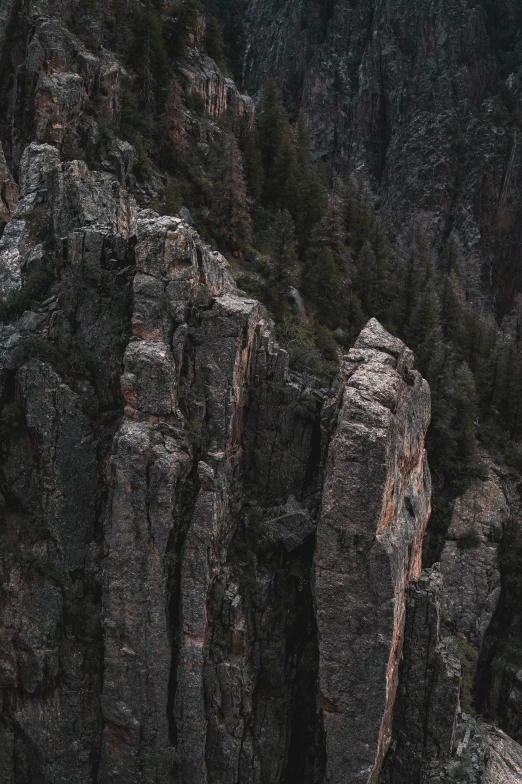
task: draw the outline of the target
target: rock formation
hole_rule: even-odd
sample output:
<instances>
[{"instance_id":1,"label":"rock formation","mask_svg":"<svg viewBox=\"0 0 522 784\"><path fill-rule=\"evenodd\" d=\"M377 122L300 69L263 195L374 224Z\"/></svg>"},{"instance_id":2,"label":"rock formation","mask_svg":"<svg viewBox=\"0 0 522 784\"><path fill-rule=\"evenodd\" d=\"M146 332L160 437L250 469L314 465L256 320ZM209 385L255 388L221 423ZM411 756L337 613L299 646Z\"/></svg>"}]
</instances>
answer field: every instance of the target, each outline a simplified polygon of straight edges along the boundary
<instances>
[{"instance_id":1,"label":"rock formation","mask_svg":"<svg viewBox=\"0 0 522 784\"><path fill-rule=\"evenodd\" d=\"M478 651L482 646L484 637L497 608L501 590L499 564L499 546L508 527L510 512L500 477L489 467L487 479L483 481L478 480L456 501L441 558L441 570L444 585L442 601L446 620L460 633L465 635Z\"/></svg>"},{"instance_id":2,"label":"rock formation","mask_svg":"<svg viewBox=\"0 0 522 784\"><path fill-rule=\"evenodd\" d=\"M258 302L239 296L225 259L204 245L195 231L180 220L131 209L131 223L117 219L125 190L116 184L106 197L98 180L99 212L92 213L91 173L79 164L63 164L55 147L33 144L23 153L20 215L27 214L26 200L44 199L55 238L68 231L60 261L61 277L48 303L3 329L4 405L16 418L4 451L4 511L26 562L11 548L4 562L5 585L14 585L4 604L4 736L2 753L11 776L20 766L45 781L65 775L76 781L150 781L175 767L183 781L281 781L295 763L288 748L306 736L318 744L303 766L304 779L314 781L324 764L315 699L319 669L328 769L340 769L330 718L337 705L351 733L341 677L338 694L332 694L339 665L356 677L356 660L332 662L332 650L347 616L338 609L351 601L360 636L349 644L368 645L376 667L366 675L358 700L368 701L368 718L358 737L378 727L364 764L379 767L388 745L404 619L404 596L409 578L418 576L422 535L429 511L429 482L422 445L429 418L429 391L412 367L413 355L372 320L348 356L324 410L322 446L318 421L325 394L288 371L288 356L274 345ZM130 285L133 302L116 334L111 310ZM315 598L321 643L318 650L310 582L317 512L320 524L315 561ZM311 679L304 707L309 716L303 726L297 711L300 669ZM280 581L291 581L295 571L303 598L294 611ZM61 355L72 346L86 356L85 381L79 378L72 358ZM340 596L330 597L330 560L341 576ZM303 639L290 639L297 631L292 613L309 628ZM33 719L45 694L45 722L36 726ZM44 631L30 623L42 601ZM69 650L80 668L66 677ZM21 642L20 623L33 635ZM96 351L104 346L105 362L96 362ZM89 677L88 653L98 663ZM86 685L78 692L82 668ZM320 511L316 500L324 482ZM132 333L123 347L120 334ZM118 360L124 367L117 382Z\"/></svg>"},{"instance_id":3,"label":"rock formation","mask_svg":"<svg viewBox=\"0 0 522 784\"><path fill-rule=\"evenodd\" d=\"M103 116L107 124L122 118L130 77L120 58L101 46L92 52L70 31L71 3L0 1L0 784L435 784L437 781L513 784L521 778L521 672L504 654L512 629L522 621L516 613L508 621L505 555L511 545L518 553L522 528L516 474L488 462L486 474L453 504L450 529L438 565L421 573L422 540L429 517L431 481L424 447L431 393L414 366L413 353L372 318L344 356L332 386L290 365L262 303L239 291L226 258L211 248L191 225L190 214L159 215L155 180L139 183L139 138L124 142L93 118ZM275 38L271 2L248 4L244 83L257 89L263 72L280 66L287 91L297 71L303 78L296 101L315 134L316 150L331 157L333 170L353 161L383 195L385 213L396 190L397 216L405 215L405 189L432 218L434 232L446 233L452 164L427 109L434 99L446 101L452 79L456 115L439 113L458 126L466 116L471 140L482 135L474 111L497 111L489 92L496 71L483 35L483 14L474 8L449 14L456 28L447 31L433 9L428 33L417 8L406 27L394 30L391 15L403 20L407 3L346 5L291 2L277 9ZM476 238L492 215L467 209L477 194L484 149L476 152L454 196L461 231L486 267L493 259L485 245L518 220L509 210L518 203L516 142L511 150L501 107L500 143L493 150L496 125L488 121L491 179L481 181L481 205L499 196L499 223L484 240ZM187 103L175 110L187 112L196 143L207 150L225 121L252 125L254 103L195 45L180 57L179 86ZM404 161L424 159L427 137L442 158L435 167L435 188L428 193L421 173L402 177ZM471 716L471 690L500 730ZM425 80L410 79L418 58L432 55ZM484 81L461 107L469 74ZM185 107L197 92L204 104L203 116ZM339 98L320 86L337 72ZM346 112L347 96L359 95L357 116ZM478 58L468 62L475 40L482 41ZM293 296L302 318L307 315L296 288ZM260 39L251 47L248 36L257 24ZM494 259L512 259L512 250L500 249ZM412 123L396 130L404 112Z\"/></svg>"},{"instance_id":4,"label":"rock formation","mask_svg":"<svg viewBox=\"0 0 522 784\"><path fill-rule=\"evenodd\" d=\"M430 417L429 388L413 368L413 354L399 341L393 339L373 320L360 335L341 368L334 431L328 449L315 558L315 587L320 653L319 685L327 747L327 782L375 782L391 739L391 726L402 648L405 614L405 593L410 580L420 575L422 540L430 510L431 481L424 450L424 440Z\"/></svg>"}]
</instances>

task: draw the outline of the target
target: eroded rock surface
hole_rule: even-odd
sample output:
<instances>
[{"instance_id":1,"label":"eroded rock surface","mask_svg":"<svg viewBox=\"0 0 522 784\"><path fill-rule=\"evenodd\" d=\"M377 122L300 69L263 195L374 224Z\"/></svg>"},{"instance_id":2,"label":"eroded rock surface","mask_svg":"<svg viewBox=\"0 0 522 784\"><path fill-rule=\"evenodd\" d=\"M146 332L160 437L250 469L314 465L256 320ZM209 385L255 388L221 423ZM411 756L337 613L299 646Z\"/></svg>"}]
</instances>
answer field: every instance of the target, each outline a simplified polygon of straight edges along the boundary
<instances>
[{"instance_id":1,"label":"eroded rock surface","mask_svg":"<svg viewBox=\"0 0 522 784\"><path fill-rule=\"evenodd\" d=\"M398 340L392 338L372 319L360 335L341 368L335 404L335 429L328 449L314 568L317 618L320 647L320 695L327 745L327 782L375 782L391 739L391 722L397 686L405 617L405 592L410 580L420 575L422 539L430 510L430 477L424 449L424 440L430 417L429 386L413 368L413 354Z\"/></svg>"},{"instance_id":2,"label":"eroded rock surface","mask_svg":"<svg viewBox=\"0 0 522 784\"><path fill-rule=\"evenodd\" d=\"M520 775L520 749L504 736L459 711L460 665L450 631L460 631L479 647L498 601L497 553L506 522L499 477L493 472L457 502L441 568L419 577L423 533L429 511L429 476L422 446L430 412L428 387L413 369L411 352L372 319L345 360L333 387L290 368L259 302L239 294L226 260L203 242L188 220L136 208L158 198L133 176L134 147L101 129L94 116L118 127L131 79L119 60L104 48L93 54L67 29L71 3L0 1L0 89L8 97L0 112L0 286L7 316L0 326L0 784L274 784L377 781L387 752L383 774L392 784L461 781L510 784ZM379 7L291 2L277 8L255 1L248 11L258 39L247 55L246 82L258 85L267 60L259 54L268 44L274 67L305 76L294 105L309 120L317 153L327 152L340 169L352 162L384 197L383 210L389 215L391 190L399 219L413 193L436 237L442 237L453 204L461 237L473 247L473 262L487 270L492 258L477 239L481 231L510 232L517 222L518 145L505 114L519 91L517 78L505 82L506 109L487 93L494 77L479 12L460 10L449 35L433 12L439 75L413 84L404 47L418 37L420 58L432 51L433 31L418 36L419 8L402 38L381 15L407 9L403 0ZM253 104L202 50L199 39L180 62L179 81L186 98L203 98L204 114L184 108L193 137L204 147L220 134L220 122L253 124ZM455 128L465 116L471 158L458 191L444 125L431 117L434 106L467 92L469 73L480 86L470 103L487 125L471 122L459 103ZM496 694L503 725L516 736L522 679L518 667L504 667ZM48 274L24 311L23 289L35 272ZM320 37L335 39L335 56L324 63ZM457 546L471 530L481 539L476 549ZM481 42L475 63L460 63L477 41ZM399 133L390 133L404 110L409 120ZM485 159L491 169L476 193ZM496 229L491 229L492 203L498 204ZM360 110L355 117L347 107L356 96ZM513 258L503 245L494 259ZM492 130L491 115L499 116L499 132ZM441 605L452 629L441 624Z\"/></svg>"},{"instance_id":3,"label":"eroded rock surface","mask_svg":"<svg viewBox=\"0 0 522 784\"><path fill-rule=\"evenodd\" d=\"M489 467L487 480L476 480L465 494L456 500L440 562L443 579L443 611L447 619L457 631L465 635L479 651L485 634L497 608L501 589L499 565L499 547L510 518L510 511L500 477Z\"/></svg>"},{"instance_id":4,"label":"eroded rock surface","mask_svg":"<svg viewBox=\"0 0 522 784\"><path fill-rule=\"evenodd\" d=\"M424 780L427 767L449 761L457 733L461 668L456 642L441 624L441 594L443 583L438 567L434 567L412 581L407 593L407 609L404 636L404 644L399 686L393 721L394 743L385 765L382 780L391 784L405 783L416 784Z\"/></svg>"}]
</instances>

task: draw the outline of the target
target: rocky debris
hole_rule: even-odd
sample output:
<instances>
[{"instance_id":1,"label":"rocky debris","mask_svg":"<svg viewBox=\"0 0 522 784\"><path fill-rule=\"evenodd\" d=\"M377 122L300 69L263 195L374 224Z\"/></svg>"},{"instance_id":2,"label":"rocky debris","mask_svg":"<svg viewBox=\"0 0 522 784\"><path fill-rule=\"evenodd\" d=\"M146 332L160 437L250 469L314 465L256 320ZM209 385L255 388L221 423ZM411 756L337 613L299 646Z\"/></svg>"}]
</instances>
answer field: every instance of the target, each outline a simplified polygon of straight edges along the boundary
<instances>
[{"instance_id":1,"label":"rocky debris","mask_svg":"<svg viewBox=\"0 0 522 784\"><path fill-rule=\"evenodd\" d=\"M522 669L519 663L519 655L515 637L513 633L517 631L518 619L507 633L502 629L501 643L497 650L497 655L491 663L491 678L485 698L484 706L492 720L520 744L522 740Z\"/></svg>"},{"instance_id":2,"label":"rocky debris","mask_svg":"<svg viewBox=\"0 0 522 784\"><path fill-rule=\"evenodd\" d=\"M522 780L522 747L498 729L492 727L487 733L485 743L486 769L482 784L515 784Z\"/></svg>"},{"instance_id":3,"label":"rocky debris","mask_svg":"<svg viewBox=\"0 0 522 784\"><path fill-rule=\"evenodd\" d=\"M501 582L499 567L499 548L510 518L510 511L500 476L489 466L487 480L476 480L466 492L456 500L440 561L440 566L444 584L442 600L443 610L446 620L459 632L465 635L478 651L481 649L485 634L497 608L500 596Z\"/></svg>"},{"instance_id":4,"label":"rocky debris","mask_svg":"<svg viewBox=\"0 0 522 784\"><path fill-rule=\"evenodd\" d=\"M458 784L465 782L472 784L514 784L522 779L522 747L498 729L482 723L463 713L458 724L451 760L442 765L432 761L428 764L421 780L423 784L437 784L441 781Z\"/></svg>"},{"instance_id":5,"label":"rocky debris","mask_svg":"<svg viewBox=\"0 0 522 784\"><path fill-rule=\"evenodd\" d=\"M413 368L413 354L398 340L386 333L377 321L371 319L344 361L334 393L335 414L332 437L328 449L314 564L315 597L320 651L319 686L327 749L327 781L375 782L391 740L391 724L398 679L406 609L405 594L409 582L420 575L422 540L430 510L430 477L424 449L424 440L430 417L430 398L428 385Z\"/></svg>"},{"instance_id":6,"label":"rocky debris","mask_svg":"<svg viewBox=\"0 0 522 784\"><path fill-rule=\"evenodd\" d=\"M309 536L315 531L316 525L308 510L298 503L293 496L289 496L284 505L270 508L266 510L268 519L263 519L259 522L262 529L262 536L269 542L273 543L280 542L290 552L304 543Z\"/></svg>"}]
</instances>

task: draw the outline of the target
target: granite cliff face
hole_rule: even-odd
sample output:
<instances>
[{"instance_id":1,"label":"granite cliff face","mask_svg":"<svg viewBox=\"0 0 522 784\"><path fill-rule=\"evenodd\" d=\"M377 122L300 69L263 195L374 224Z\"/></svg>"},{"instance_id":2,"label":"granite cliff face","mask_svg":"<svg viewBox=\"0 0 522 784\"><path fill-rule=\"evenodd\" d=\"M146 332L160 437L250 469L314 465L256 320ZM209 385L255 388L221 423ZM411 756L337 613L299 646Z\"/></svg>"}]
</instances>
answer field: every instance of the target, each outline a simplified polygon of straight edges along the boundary
<instances>
[{"instance_id":1,"label":"granite cliff face","mask_svg":"<svg viewBox=\"0 0 522 784\"><path fill-rule=\"evenodd\" d=\"M0 784L334 784L431 784L442 780L508 784L521 780L520 671L506 664L503 646L521 618L510 612L502 563L506 550L521 546L518 489L513 473L491 465L456 503L439 565L421 573L422 541L430 511L431 484L424 443L430 417L430 394L408 348L372 318L344 357L332 387L291 367L262 304L237 289L228 261L200 238L186 215L160 215L149 207L158 194L133 174L139 152L131 144L101 131L97 115L120 116L127 75L118 58L103 47L92 54L69 29L71 4L31 6L6 0L0 3L0 307ZM183 59L181 91L202 97L206 116L188 115L199 143L207 146L219 132L218 120L253 123L253 102L194 45ZM341 42L340 5L312 6L296 50L291 3L278 10L281 41L275 48L286 86L295 61L330 45L333 26ZM254 87L264 64L265 40L246 50L245 84ZM354 31L353 52L372 51L373 25L362 4L351 16L355 28L366 19L365 41ZM321 123L318 80L303 64L310 121ZM271 38L270 4L251 4L246 19ZM502 730L475 720L467 705L475 677L482 712ZM341 166L351 153L325 139ZM377 121L368 108L364 134ZM375 161L364 170L378 181Z\"/></svg>"},{"instance_id":2,"label":"granite cliff face","mask_svg":"<svg viewBox=\"0 0 522 784\"><path fill-rule=\"evenodd\" d=\"M288 356L274 344L258 303L239 295L225 260L179 219L137 209L117 184L106 197L99 186L99 222L85 223L94 174L78 163L62 164L56 147L32 144L23 152L20 212L22 224L28 197L50 211L54 239L65 234L52 293L41 306L2 328L4 564L3 568L3 768L5 781L153 782L175 774L183 781L317 781L326 775L345 776L344 743L368 735L369 749L348 764L373 768L375 781L389 742L403 630L407 583L419 574L421 541L429 510L429 478L422 444L430 416L428 387L412 369L413 355L372 320L348 355L331 395L288 370ZM351 646L366 646L376 665L366 676L359 700L368 702L367 724L354 721L344 669L357 683L358 656L348 661L338 634L349 618L353 624ZM26 270L24 245L3 288L8 298ZM365 496L369 507L362 515L357 504ZM310 745L306 759L299 754L302 744ZM63 195L73 186L77 202ZM115 322L115 310L130 302Z\"/></svg>"},{"instance_id":3,"label":"granite cliff face","mask_svg":"<svg viewBox=\"0 0 522 784\"><path fill-rule=\"evenodd\" d=\"M411 369L412 355L372 321L350 354L326 407L322 438L319 417L325 393L288 372L288 358L273 342L258 303L238 295L226 261L203 244L195 232L178 218L160 217L150 212L133 213L136 234L118 233L116 227L70 223L54 293L38 310L26 313L2 331L4 424L3 487L5 553L3 563L3 771L4 781L164 781L175 770L182 781L293 781L297 764L305 781L320 780L326 752L327 767L339 765L330 719L334 697L330 638L337 634L339 601L328 589L327 551L340 562L353 557L382 574L381 598L375 596L371 580L353 597L368 637L384 634L374 672L368 673L366 689L376 694L368 727L380 718L388 733L404 619L404 590L420 565L420 543L429 508L429 478L424 461L423 440L429 417L428 388ZM370 510L355 532L336 527L347 513L343 498L367 493L364 471L374 465L376 492L369 495ZM115 342L112 315L119 277L132 292L131 306ZM90 368L81 380L59 347L68 331L77 351L88 353ZM62 167L55 147L32 145L24 154L28 167L44 159ZM315 599L321 644L318 648L310 581L317 518L320 522L315 571ZM345 472L340 454L360 454L360 479ZM387 743L376 737L368 758L378 771ZM60 176L47 192L53 210L61 210ZM297 760L302 742L313 744L307 759ZM45 359L46 346L52 362L24 356L35 348ZM105 370L122 362L120 382ZM315 706L319 682L325 727ZM103 346L107 362L97 363L94 353ZM361 555L377 535L372 555ZM80 194L82 168L74 168ZM132 333L123 346L120 331ZM375 440L375 454L365 447Z\"/></svg>"},{"instance_id":4,"label":"granite cliff face","mask_svg":"<svg viewBox=\"0 0 522 784\"><path fill-rule=\"evenodd\" d=\"M375 782L391 740L391 726L403 640L406 589L411 579L420 576L422 540L430 509L431 481L424 450L424 437L429 423L430 403L428 386L413 369L413 355L401 342L392 338L375 322L369 323L342 364L336 398L335 422L327 457L315 558L315 588L320 655L319 684L327 748L327 781Z\"/></svg>"}]
</instances>

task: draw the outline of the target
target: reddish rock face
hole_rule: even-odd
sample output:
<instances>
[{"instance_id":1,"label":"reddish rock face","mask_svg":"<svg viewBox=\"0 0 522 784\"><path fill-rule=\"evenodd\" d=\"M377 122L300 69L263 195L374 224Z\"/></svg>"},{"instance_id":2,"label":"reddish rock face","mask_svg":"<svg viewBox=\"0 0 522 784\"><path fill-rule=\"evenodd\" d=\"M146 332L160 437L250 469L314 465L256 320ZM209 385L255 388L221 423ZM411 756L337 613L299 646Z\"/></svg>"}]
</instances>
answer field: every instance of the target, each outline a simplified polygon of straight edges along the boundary
<instances>
[{"instance_id":1,"label":"reddish rock face","mask_svg":"<svg viewBox=\"0 0 522 784\"><path fill-rule=\"evenodd\" d=\"M430 398L428 385L413 368L413 354L398 340L391 338L375 320L371 320L344 361L336 393L335 433L329 445L315 557L315 592L320 651L320 689L327 748L327 782L375 782L391 738L391 720L397 684L405 615L405 590L410 580L420 575L422 538L430 512L430 478L423 444L430 417Z\"/></svg>"},{"instance_id":2,"label":"reddish rock face","mask_svg":"<svg viewBox=\"0 0 522 784\"><path fill-rule=\"evenodd\" d=\"M205 112L212 117L217 119L229 115L235 121L245 120L250 127L254 121L254 104L252 98L239 92L233 80L225 77L212 59L203 55L192 53L186 60L181 70L185 89L187 93L196 92L203 98L205 106Z\"/></svg>"},{"instance_id":3,"label":"reddish rock face","mask_svg":"<svg viewBox=\"0 0 522 784\"><path fill-rule=\"evenodd\" d=\"M11 173L7 165L1 143L0 144L0 221L8 222L11 218L17 206L19 198L19 189L12 177Z\"/></svg>"}]
</instances>

